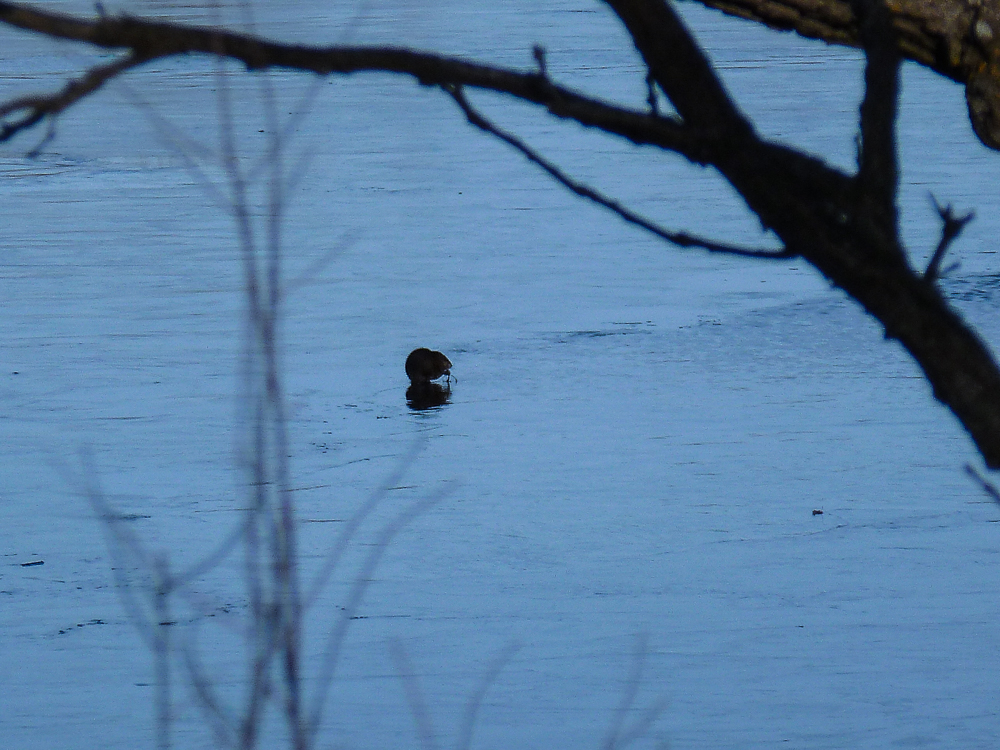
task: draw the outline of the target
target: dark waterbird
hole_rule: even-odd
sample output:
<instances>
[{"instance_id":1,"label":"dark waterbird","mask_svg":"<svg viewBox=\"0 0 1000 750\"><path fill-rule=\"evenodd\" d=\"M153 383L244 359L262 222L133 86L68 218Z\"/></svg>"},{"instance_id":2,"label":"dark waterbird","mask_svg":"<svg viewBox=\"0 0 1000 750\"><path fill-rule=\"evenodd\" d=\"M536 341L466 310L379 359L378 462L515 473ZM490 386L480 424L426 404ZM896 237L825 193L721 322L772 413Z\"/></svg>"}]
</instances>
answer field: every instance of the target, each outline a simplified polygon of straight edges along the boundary
<instances>
[{"instance_id":1,"label":"dark waterbird","mask_svg":"<svg viewBox=\"0 0 1000 750\"><path fill-rule=\"evenodd\" d=\"M442 353L421 347L412 351L407 358L405 365L406 373L413 385L424 385L443 376L450 376L451 361Z\"/></svg>"},{"instance_id":2,"label":"dark waterbird","mask_svg":"<svg viewBox=\"0 0 1000 750\"><path fill-rule=\"evenodd\" d=\"M407 403L413 410L421 410L441 406L447 403L451 392L450 388L452 363L443 353L421 347L411 352L405 363L405 369L411 383L406 393ZM446 376L446 382L444 386L432 381Z\"/></svg>"}]
</instances>

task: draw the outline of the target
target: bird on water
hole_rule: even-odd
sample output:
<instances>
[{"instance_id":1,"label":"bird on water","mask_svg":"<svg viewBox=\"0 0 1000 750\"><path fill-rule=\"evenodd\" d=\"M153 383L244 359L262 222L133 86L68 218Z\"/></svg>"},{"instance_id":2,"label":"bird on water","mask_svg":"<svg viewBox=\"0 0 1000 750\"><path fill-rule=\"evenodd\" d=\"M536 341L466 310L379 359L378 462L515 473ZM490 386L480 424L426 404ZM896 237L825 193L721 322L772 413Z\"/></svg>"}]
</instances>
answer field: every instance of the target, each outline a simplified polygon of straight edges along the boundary
<instances>
[{"instance_id":1,"label":"bird on water","mask_svg":"<svg viewBox=\"0 0 1000 750\"><path fill-rule=\"evenodd\" d=\"M453 363L441 352L422 347L412 351L406 359L405 370L407 375L414 386L423 386L446 375L450 380L450 369Z\"/></svg>"},{"instance_id":2,"label":"bird on water","mask_svg":"<svg viewBox=\"0 0 1000 750\"><path fill-rule=\"evenodd\" d=\"M420 411L440 407L448 403L451 392L451 379L450 370L453 364L443 353L421 347L411 352L405 363L405 369L411 383L406 393L407 403L412 409ZM444 385L433 382L443 376L447 378Z\"/></svg>"}]
</instances>

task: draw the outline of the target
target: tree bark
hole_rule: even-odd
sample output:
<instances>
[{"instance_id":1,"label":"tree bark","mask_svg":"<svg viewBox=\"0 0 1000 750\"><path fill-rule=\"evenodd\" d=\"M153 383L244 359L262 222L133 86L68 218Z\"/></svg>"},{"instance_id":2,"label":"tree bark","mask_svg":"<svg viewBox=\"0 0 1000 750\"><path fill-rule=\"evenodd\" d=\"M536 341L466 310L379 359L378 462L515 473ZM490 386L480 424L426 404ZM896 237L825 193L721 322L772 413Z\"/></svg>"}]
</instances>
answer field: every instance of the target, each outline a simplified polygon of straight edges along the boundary
<instances>
[{"instance_id":1,"label":"tree bark","mask_svg":"<svg viewBox=\"0 0 1000 750\"><path fill-rule=\"evenodd\" d=\"M926 66L965 86L970 119L978 138L988 147L1000 150L1000 0L885 0L892 15L900 54L905 58ZM697 0L703 4L731 15L762 23L774 29L794 31L805 37L848 46L861 46L857 21L849 0Z\"/></svg>"}]
</instances>

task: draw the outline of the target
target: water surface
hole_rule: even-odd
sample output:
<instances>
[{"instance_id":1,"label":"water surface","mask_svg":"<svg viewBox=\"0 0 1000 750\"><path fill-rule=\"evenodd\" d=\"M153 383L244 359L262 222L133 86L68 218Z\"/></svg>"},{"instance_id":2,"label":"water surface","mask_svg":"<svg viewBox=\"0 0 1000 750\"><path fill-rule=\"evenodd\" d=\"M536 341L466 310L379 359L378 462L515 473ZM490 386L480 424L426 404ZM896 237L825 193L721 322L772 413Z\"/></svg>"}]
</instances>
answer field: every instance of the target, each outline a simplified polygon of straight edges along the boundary
<instances>
[{"instance_id":1,"label":"water surface","mask_svg":"<svg viewBox=\"0 0 1000 750\"><path fill-rule=\"evenodd\" d=\"M291 210L285 225L286 276L302 281L289 296L284 335L305 573L318 568L337 524L419 446L419 453L359 541L352 566L393 511L449 482L455 489L393 541L356 621L323 729L323 742L357 748L417 745L411 714L385 644L394 637L406 645L441 738L454 738L465 700L505 646L520 646L488 694L477 729L477 747L597 746L625 689L637 633L646 633L647 664L634 713L663 697L666 707L648 737L679 747L877 747L924 744L991 748L996 734L997 513L962 473L973 447L899 348L882 342L879 328L801 263L766 265L673 250L552 185L518 155L472 130L445 96L402 79L371 75L324 81L277 73L272 78L286 113L299 112L289 144ZM9 748L130 747L152 743L151 661L116 597L103 535L75 481L81 447L91 450L105 490L155 549L168 550L178 565L194 559L231 527L242 498L235 458L242 297L236 244L225 207L215 204L185 160L217 147L217 74L205 60L158 62L66 115L39 159L24 158L41 133L5 146L0 163L5 214L0 265L0 506L4 568L0 578L0 736ZM528 67L533 43L544 44L553 76L597 95L642 105L641 63L603 6L581 3L388 3L345 7L299 1L261 9L256 22L272 37L313 42L400 43ZM959 87L907 64L901 122L904 234L916 258L929 257L939 230L926 194L979 214L954 250L963 267L948 288L989 341L997 341L995 276L997 158L973 140ZM762 132L850 167L861 72L858 53L804 42L684 4L682 10ZM739 243L769 243L736 197L709 172L560 123L497 96L475 95L476 104L566 168L671 226ZM80 47L42 42L0 30L1 95L47 88L96 57ZM211 614L199 628L213 676L223 687L241 684L234 631L214 624L244 607L237 560L198 585ZM451 404L417 413L405 406L404 356L420 345L444 350L456 366ZM244 153L251 165L263 148L259 85L233 70ZM348 567L311 614L310 635L319 636L337 612L355 568ZM177 732L185 748L210 744L188 696L181 696ZM209 23L210 12L148 1L131 10Z\"/></svg>"}]
</instances>

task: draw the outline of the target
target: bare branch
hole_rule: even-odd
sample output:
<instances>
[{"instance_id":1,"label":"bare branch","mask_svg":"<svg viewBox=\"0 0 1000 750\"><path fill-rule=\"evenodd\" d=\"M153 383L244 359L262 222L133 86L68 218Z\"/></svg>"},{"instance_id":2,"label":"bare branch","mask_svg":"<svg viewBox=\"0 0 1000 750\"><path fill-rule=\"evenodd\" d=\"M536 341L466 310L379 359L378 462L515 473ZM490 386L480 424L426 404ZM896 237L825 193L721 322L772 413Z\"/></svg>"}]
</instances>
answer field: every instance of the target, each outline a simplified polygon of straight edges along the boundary
<instances>
[{"instance_id":1,"label":"bare branch","mask_svg":"<svg viewBox=\"0 0 1000 750\"><path fill-rule=\"evenodd\" d=\"M956 216L953 212L953 208L951 204L943 207L938 203L935 197L931 195L931 200L943 223L941 238L924 274L924 279L930 282L936 281L941 275L940 267L946 253L952 242L958 237L965 227L975 217L975 212L971 211L963 216Z\"/></svg>"},{"instance_id":2,"label":"bare branch","mask_svg":"<svg viewBox=\"0 0 1000 750\"><path fill-rule=\"evenodd\" d=\"M424 85L459 85L486 89L507 94L545 107L553 115L618 135L640 145L654 145L677 152L697 163L708 163L711 150L725 141L717 126L698 134L672 118L661 117L596 100L555 84L538 71L524 72L465 61L457 58L393 47L312 47L273 43L251 35L229 32L221 29L143 20L131 17L104 17L93 20L36 10L19 4L0 2L0 22L53 37L84 42L108 49L131 49L138 63L159 57L195 53L236 59L253 71L277 67L321 74L379 71L411 75Z\"/></svg>"},{"instance_id":3,"label":"bare branch","mask_svg":"<svg viewBox=\"0 0 1000 750\"><path fill-rule=\"evenodd\" d=\"M897 47L901 55L965 86L970 119L976 134L985 146L1000 151L1000 67L994 64L1000 53L1000 4L994 0L893 0L888 4L893 20ZM860 46L857 19L851 8L852 0L696 0L704 5L737 17L758 22L773 29L794 30L803 37L822 40L830 44Z\"/></svg>"},{"instance_id":4,"label":"bare branch","mask_svg":"<svg viewBox=\"0 0 1000 750\"><path fill-rule=\"evenodd\" d=\"M374 572L393 538L412 520L442 500L452 490L449 485L434 494L414 503L400 512L382 527L364 558L348 592L346 601L338 620L329 634L324 654L320 663L316 692L313 699L312 710L308 713L307 726L309 736L313 741L319 728L319 722L342 651L342 647L352 621L361 605L365 593L372 582Z\"/></svg>"},{"instance_id":5,"label":"bare branch","mask_svg":"<svg viewBox=\"0 0 1000 750\"><path fill-rule=\"evenodd\" d=\"M661 227L587 185L575 180L535 151L520 139L494 125L471 106L460 86L447 86L443 89L450 94L465 114L471 124L509 144L575 194L609 209L626 221L642 228L660 238L682 247L696 247L713 252L762 259L785 260L797 255L787 249L772 250L740 247L722 244L681 232L672 232Z\"/></svg>"},{"instance_id":6,"label":"bare branch","mask_svg":"<svg viewBox=\"0 0 1000 750\"><path fill-rule=\"evenodd\" d=\"M540 106L554 117L568 119L642 145L652 145L681 154L694 163L714 166L733 186L765 226L776 234L785 248L777 252L734 253L769 258L800 254L833 284L843 289L884 325L887 337L901 341L923 370L937 398L958 416L990 467L1000 467L1000 370L984 342L908 262L896 230L895 187L898 182L892 121L898 89L898 61L880 38L878 13L870 14L872 39L858 176L854 177L791 148L761 140L728 95L704 54L666 0L606 0L625 24L652 74L681 117L664 117L603 102L557 85L537 70L511 70L403 48L363 47L312 47L276 44L254 36L217 29L118 17L89 19L39 11L18 3L0 2L0 23L111 49L128 49L145 59L192 53L232 58L255 70L277 67L327 74L378 71L411 76L420 83L457 91L467 86L503 93ZM732 251L684 234L662 237L677 244ZM540 158L533 159L570 189L582 187ZM980 17L975 33L980 42L995 29ZM509 143L528 155L531 151L514 138ZM264 329L272 325L267 319L254 318ZM613 210L615 202L600 196ZM974 109L968 81L970 112Z\"/></svg>"},{"instance_id":7,"label":"bare branch","mask_svg":"<svg viewBox=\"0 0 1000 750\"><path fill-rule=\"evenodd\" d=\"M397 639L393 639L390 644L390 652L397 673L403 685L405 694L416 726L421 745L424 750L437 750L438 745L429 709L418 679L403 643Z\"/></svg>"},{"instance_id":8,"label":"bare branch","mask_svg":"<svg viewBox=\"0 0 1000 750\"><path fill-rule=\"evenodd\" d=\"M133 53L129 53L110 63L93 68L80 78L70 81L59 93L49 96L34 95L19 98L0 105L0 142L7 141L21 131L30 128L46 118L54 117L79 100L99 89L109 80L129 69L147 62L149 58ZM21 114L19 118L6 121L11 115Z\"/></svg>"},{"instance_id":9,"label":"bare branch","mask_svg":"<svg viewBox=\"0 0 1000 750\"><path fill-rule=\"evenodd\" d=\"M221 748L233 747L235 743L237 721L231 710L221 701L198 655L196 640L196 632L193 627L189 634L189 639L181 651L187 671L190 684L197 698L196 702L205 717L213 732L217 746Z\"/></svg>"}]
</instances>

